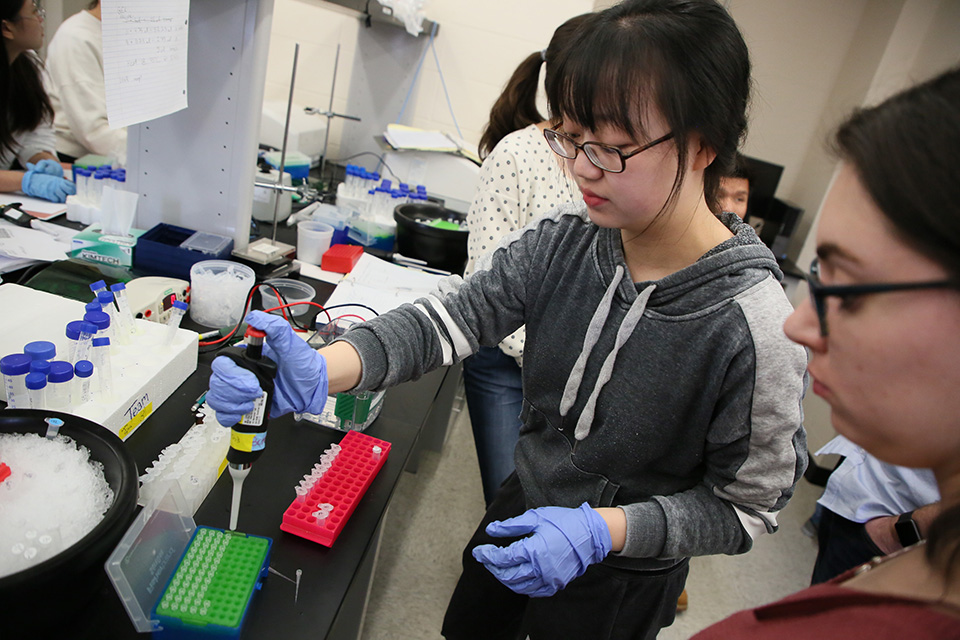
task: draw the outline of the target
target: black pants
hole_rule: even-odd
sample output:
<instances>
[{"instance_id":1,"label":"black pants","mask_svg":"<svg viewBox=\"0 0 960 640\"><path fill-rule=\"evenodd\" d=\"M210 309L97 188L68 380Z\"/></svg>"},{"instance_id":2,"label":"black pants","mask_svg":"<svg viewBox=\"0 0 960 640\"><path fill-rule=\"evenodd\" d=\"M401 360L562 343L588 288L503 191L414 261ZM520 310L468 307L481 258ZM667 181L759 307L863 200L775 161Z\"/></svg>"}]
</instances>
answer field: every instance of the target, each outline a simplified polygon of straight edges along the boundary
<instances>
[{"instance_id":1,"label":"black pants","mask_svg":"<svg viewBox=\"0 0 960 640\"><path fill-rule=\"evenodd\" d=\"M852 568L867 562L876 556L885 555L869 537L863 524L848 520L823 507L818 505L819 514L818 535L818 543L819 549L812 576L812 584L822 583Z\"/></svg>"},{"instance_id":2,"label":"black pants","mask_svg":"<svg viewBox=\"0 0 960 640\"><path fill-rule=\"evenodd\" d=\"M677 599L683 590L688 570L687 559L666 570L645 572L619 569L600 564L591 565L584 574L569 583L565 588L550 598L533 598L515 593L500 583L484 566L472 557L471 552L476 545L491 543L504 547L515 539L492 538L483 531L489 522L519 515L525 511L525 499L515 472L506 480L463 553L463 571L445 615L442 632L447 640L521 640L529 635L532 640L594 639L599 640L655 639L661 627L669 626L674 621Z\"/></svg>"}]
</instances>

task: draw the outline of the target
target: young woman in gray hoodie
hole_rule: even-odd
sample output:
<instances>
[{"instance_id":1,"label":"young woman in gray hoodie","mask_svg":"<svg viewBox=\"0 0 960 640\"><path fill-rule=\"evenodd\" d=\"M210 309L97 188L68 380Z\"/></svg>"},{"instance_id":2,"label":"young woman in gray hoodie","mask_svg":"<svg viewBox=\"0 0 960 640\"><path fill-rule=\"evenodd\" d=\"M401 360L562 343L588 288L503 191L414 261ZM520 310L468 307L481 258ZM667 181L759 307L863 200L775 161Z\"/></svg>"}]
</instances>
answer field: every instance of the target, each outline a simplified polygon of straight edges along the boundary
<instances>
[{"instance_id":1,"label":"young woman in gray hoodie","mask_svg":"<svg viewBox=\"0 0 960 640\"><path fill-rule=\"evenodd\" d=\"M553 97L563 123L545 134L553 150L566 159L585 202L561 207L505 238L468 279L448 278L432 295L367 322L317 353L307 347L281 318L254 312L247 323L264 329L280 368L273 411L317 411L331 391L386 388L460 360L526 325L523 422L515 457L517 472L506 480L464 553L462 575L447 612L442 633L448 638L652 638L673 619L692 555L745 553L758 535L772 531L807 462L801 412L806 352L783 335L782 325L791 310L780 283L782 275L772 254L736 215L718 216L716 195L720 177L728 172L745 129L750 70L747 48L734 21L716 0L628 0L598 14L564 55ZM208 401L225 425L235 421L259 395L255 380L224 357L214 361Z\"/></svg>"}]
</instances>

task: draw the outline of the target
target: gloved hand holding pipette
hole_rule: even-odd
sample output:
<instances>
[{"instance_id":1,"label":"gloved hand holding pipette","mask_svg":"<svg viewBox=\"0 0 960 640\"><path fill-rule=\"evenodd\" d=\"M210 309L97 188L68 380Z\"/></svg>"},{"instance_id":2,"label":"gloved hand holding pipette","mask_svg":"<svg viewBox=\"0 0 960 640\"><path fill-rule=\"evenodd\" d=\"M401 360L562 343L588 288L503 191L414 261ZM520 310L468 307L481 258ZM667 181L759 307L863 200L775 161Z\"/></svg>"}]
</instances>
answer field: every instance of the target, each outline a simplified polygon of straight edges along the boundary
<instances>
[{"instance_id":1,"label":"gloved hand holding pipette","mask_svg":"<svg viewBox=\"0 0 960 640\"><path fill-rule=\"evenodd\" d=\"M264 355L276 362L278 366L271 412L271 418L292 412L321 413L327 399L328 385L325 358L298 337L285 319L259 311L254 311L247 315L245 322L251 326L264 331L267 335L264 347ZM217 419L223 426L230 426L236 423L242 415L253 409L253 401L263 395L255 376L228 358L219 357L214 360L206 403L217 412Z\"/></svg>"},{"instance_id":2,"label":"gloved hand holding pipette","mask_svg":"<svg viewBox=\"0 0 960 640\"><path fill-rule=\"evenodd\" d=\"M500 582L515 592L533 597L548 597L564 588L570 581L584 573L588 566L604 559L613 546L610 531L604 519L585 502L579 508L545 507L529 510L517 517L489 523L486 528L487 534L496 537L528 536L506 547L487 544L475 547L472 553Z\"/></svg>"},{"instance_id":3,"label":"gloved hand holding pipette","mask_svg":"<svg viewBox=\"0 0 960 640\"><path fill-rule=\"evenodd\" d=\"M52 175L49 171L53 170L51 164L57 164L52 161L42 161L36 165L28 162L27 169L21 181L21 189L26 195L56 202L65 202L67 196L76 194L76 187L73 182L62 177L62 166L60 170L60 175ZM43 171L39 168L43 164Z\"/></svg>"}]
</instances>

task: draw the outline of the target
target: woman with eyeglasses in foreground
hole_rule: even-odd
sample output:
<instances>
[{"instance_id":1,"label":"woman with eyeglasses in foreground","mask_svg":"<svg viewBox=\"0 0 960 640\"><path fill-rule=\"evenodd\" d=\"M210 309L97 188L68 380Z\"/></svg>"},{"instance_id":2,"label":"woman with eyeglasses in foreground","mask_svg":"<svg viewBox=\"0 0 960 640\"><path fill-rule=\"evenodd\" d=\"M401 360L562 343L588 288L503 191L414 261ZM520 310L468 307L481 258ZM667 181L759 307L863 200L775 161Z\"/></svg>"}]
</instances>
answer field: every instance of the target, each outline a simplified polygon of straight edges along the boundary
<instances>
[{"instance_id":1,"label":"woman with eyeglasses in foreground","mask_svg":"<svg viewBox=\"0 0 960 640\"><path fill-rule=\"evenodd\" d=\"M66 196L76 193L74 182L63 178L63 169L55 153L56 141L53 125L53 110L41 78L41 62L34 51L42 46L44 37L43 20L44 12L31 0L0 0L0 34L3 40L0 65L0 138L0 193L21 191L27 195L56 202L65 202ZM16 170L11 169L18 160L20 167Z\"/></svg>"},{"instance_id":2,"label":"woman with eyeglasses in foreground","mask_svg":"<svg viewBox=\"0 0 960 640\"><path fill-rule=\"evenodd\" d=\"M943 512L930 526L926 540L770 605L738 613L695 637L700 638L960 638L960 362L960 179L960 68L894 96L878 106L856 112L839 129L835 142L842 165L823 206L817 229L817 255L810 279L812 300L802 304L785 323L787 336L809 349L812 390L831 404L831 419L837 431L885 462L903 466L932 468L941 493Z\"/></svg>"},{"instance_id":3,"label":"woman with eyeglasses in foreground","mask_svg":"<svg viewBox=\"0 0 960 640\"><path fill-rule=\"evenodd\" d=\"M269 355L279 361L274 411L320 411L329 391L386 388L464 358L483 346L494 346L524 323L528 329L523 371L524 405L514 473L505 481L464 553L462 574L441 629L446 638L621 639L652 638L674 619L692 555L746 553L759 535L776 530L776 515L790 497L807 461L800 409L806 354L783 335L782 324L792 309L784 294L776 261L751 228L733 214L717 218L718 179L728 172L745 129L750 79L749 52L733 19L716 0L628 0L590 19L559 59L555 105L563 127L547 137L574 177L585 201L561 206L507 237L484 267L464 281L451 277L432 295L361 325L318 353L309 349L280 317L254 312L246 321L268 333ZM254 377L225 358L215 359L207 400L225 426L234 423L262 395Z\"/></svg>"}]
</instances>

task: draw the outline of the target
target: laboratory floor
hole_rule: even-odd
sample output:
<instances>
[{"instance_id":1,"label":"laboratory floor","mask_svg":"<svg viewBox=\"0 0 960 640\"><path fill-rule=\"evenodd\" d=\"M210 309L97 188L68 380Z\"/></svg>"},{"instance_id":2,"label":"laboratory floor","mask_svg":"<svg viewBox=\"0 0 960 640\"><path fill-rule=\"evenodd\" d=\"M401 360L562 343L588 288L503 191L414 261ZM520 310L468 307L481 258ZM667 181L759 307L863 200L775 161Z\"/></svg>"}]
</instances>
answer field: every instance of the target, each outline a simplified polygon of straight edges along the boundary
<instances>
[{"instance_id":1,"label":"laboratory floor","mask_svg":"<svg viewBox=\"0 0 960 640\"><path fill-rule=\"evenodd\" d=\"M382 543L361 640L432 640L441 638L440 629L447 602L459 575L461 550L483 514L483 502L468 413L465 408L453 417L442 453L426 452L416 474L404 473L398 485L384 527ZM801 479L793 499L779 516L780 530L774 535L761 537L749 553L738 556L713 556L693 559L687 585L690 609L678 615L675 623L658 636L665 640L686 639L704 627L741 609L769 602L807 586L816 553L815 542L801 531L822 490Z\"/></svg>"}]
</instances>

